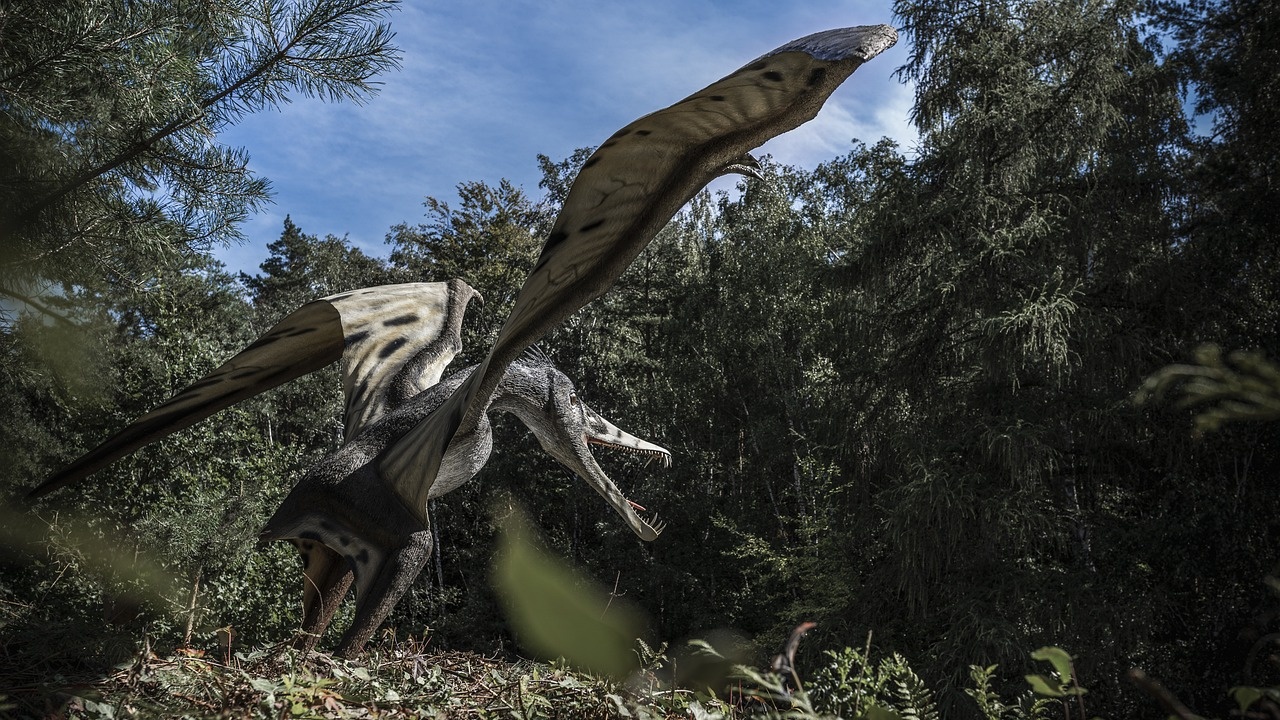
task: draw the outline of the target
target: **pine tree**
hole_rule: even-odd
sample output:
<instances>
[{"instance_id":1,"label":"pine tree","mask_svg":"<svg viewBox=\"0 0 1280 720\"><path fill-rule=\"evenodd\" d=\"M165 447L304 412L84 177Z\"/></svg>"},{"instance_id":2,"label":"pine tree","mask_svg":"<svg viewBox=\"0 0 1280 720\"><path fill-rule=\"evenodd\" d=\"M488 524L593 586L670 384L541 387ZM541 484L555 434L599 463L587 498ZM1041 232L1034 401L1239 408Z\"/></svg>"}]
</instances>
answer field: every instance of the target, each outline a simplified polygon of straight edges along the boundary
<instances>
[{"instance_id":1,"label":"pine tree","mask_svg":"<svg viewBox=\"0 0 1280 720\"><path fill-rule=\"evenodd\" d=\"M1127 399L1143 374L1142 360L1166 351L1165 336L1145 322L1166 300L1172 229L1166 206L1182 124L1176 81L1161 69L1143 32L1136 2L1051 3L1032 0L938 1L895 5L913 49L900 74L916 86L913 119L922 136L915 159L883 147L856 152L828 170L839 232L842 284L847 290L836 369L848 389L846 515L835 520L833 546L864 545L877 560L867 567L855 611L890 624L879 628L936 657L957 681L969 661L1019 662L1027 637L1079 633L1083 643L1100 643L1094 624L1063 624L1058 619L1078 612L1096 619L1133 600L1077 591L1098 574L1119 571L1108 563L1130 510L1102 499L1131 491L1129 448L1142 431ZM1158 617L1146 604L1129 616Z\"/></svg>"},{"instance_id":2,"label":"pine tree","mask_svg":"<svg viewBox=\"0 0 1280 720\"><path fill-rule=\"evenodd\" d=\"M77 0L65 3L8 3L0 7L0 295L41 307L39 297L77 285L142 284L181 255L239 238L237 223L267 199L267 182L247 171L247 152L217 143L217 133L245 114L278 106L293 93L359 101L372 91L371 78L397 63L384 16L392 5L388 0L308 0L295 4L269 3L257 6L188 1Z\"/></svg>"},{"instance_id":3,"label":"pine tree","mask_svg":"<svg viewBox=\"0 0 1280 720\"><path fill-rule=\"evenodd\" d=\"M1261 345L1275 350L1274 329L1280 321L1280 291L1273 279L1280 270L1280 178L1280 131L1275 120L1280 104L1280 11L1275 4L1258 0L1199 0L1186 3L1160 2L1158 18L1178 42L1170 60L1194 92L1198 135L1189 143L1187 160L1188 192L1181 231L1190 270L1198 273L1201 286L1215 290L1195 303L1213 306L1220 312L1204 314L1200 339L1240 350Z\"/></svg>"}]
</instances>

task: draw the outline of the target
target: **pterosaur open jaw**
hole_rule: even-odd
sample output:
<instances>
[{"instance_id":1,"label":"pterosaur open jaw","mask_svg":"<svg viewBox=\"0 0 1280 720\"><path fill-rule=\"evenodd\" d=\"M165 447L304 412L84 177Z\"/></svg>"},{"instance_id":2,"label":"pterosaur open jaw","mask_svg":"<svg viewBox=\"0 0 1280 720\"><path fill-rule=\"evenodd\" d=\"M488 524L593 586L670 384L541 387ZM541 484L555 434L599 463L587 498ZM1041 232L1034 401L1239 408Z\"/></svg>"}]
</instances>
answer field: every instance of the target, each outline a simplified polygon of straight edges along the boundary
<instances>
[{"instance_id":1,"label":"pterosaur open jaw","mask_svg":"<svg viewBox=\"0 0 1280 720\"><path fill-rule=\"evenodd\" d=\"M659 459L665 468L671 465L671 453L662 447L631 435L613 425L582 403L585 431L574 438L569 458L562 458L556 453L552 453L599 493L622 518L637 536L646 541L652 541L661 533L665 526L654 514L647 520L641 518L635 510L647 511L643 507L624 496L595 460L590 446L595 445Z\"/></svg>"},{"instance_id":2,"label":"pterosaur open jaw","mask_svg":"<svg viewBox=\"0 0 1280 720\"><path fill-rule=\"evenodd\" d=\"M533 433L544 450L573 472L600 494L638 536L646 541L655 539L663 528L656 518L645 521L635 511L641 507L627 498L599 465L592 452L592 446L611 448L620 451L659 459L665 467L670 465L672 455L667 449L628 433L607 420L580 399L570 380L552 366L537 364L547 361L538 354L525 353L514 365L520 371L503 379L493 403L493 409L514 413ZM510 386L521 386L521 395L512 394Z\"/></svg>"}]
</instances>

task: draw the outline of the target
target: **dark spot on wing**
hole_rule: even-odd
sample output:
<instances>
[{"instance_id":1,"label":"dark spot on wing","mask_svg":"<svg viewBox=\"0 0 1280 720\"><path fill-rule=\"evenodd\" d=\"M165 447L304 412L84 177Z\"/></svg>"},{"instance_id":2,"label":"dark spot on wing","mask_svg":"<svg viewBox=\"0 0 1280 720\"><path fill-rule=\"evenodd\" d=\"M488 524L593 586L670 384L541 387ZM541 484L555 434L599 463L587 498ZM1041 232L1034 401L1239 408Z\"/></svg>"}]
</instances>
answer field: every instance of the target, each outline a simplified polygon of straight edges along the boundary
<instances>
[{"instance_id":1,"label":"dark spot on wing","mask_svg":"<svg viewBox=\"0 0 1280 720\"><path fill-rule=\"evenodd\" d=\"M400 337L388 343L380 350L378 354L380 358L385 359L393 355L402 347L409 342L406 338Z\"/></svg>"},{"instance_id":2,"label":"dark spot on wing","mask_svg":"<svg viewBox=\"0 0 1280 720\"><path fill-rule=\"evenodd\" d=\"M768 66L768 61L764 60L760 60L744 68L744 70L749 72L754 71L761 70Z\"/></svg>"},{"instance_id":3,"label":"dark spot on wing","mask_svg":"<svg viewBox=\"0 0 1280 720\"><path fill-rule=\"evenodd\" d=\"M634 133L638 136L646 136L650 135L652 131L646 130L638 130Z\"/></svg>"},{"instance_id":4,"label":"dark spot on wing","mask_svg":"<svg viewBox=\"0 0 1280 720\"><path fill-rule=\"evenodd\" d=\"M188 406L179 408L175 408L155 418L152 422L161 423L176 419L181 416L199 414L212 407L221 407L219 401L226 399L216 396L207 400Z\"/></svg>"},{"instance_id":5,"label":"dark spot on wing","mask_svg":"<svg viewBox=\"0 0 1280 720\"><path fill-rule=\"evenodd\" d=\"M817 67L811 71L806 82L806 85L811 87L823 81L827 73L826 67Z\"/></svg>"},{"instance_id":6,"label":"dark spot on wing","mask_svg":"<svg viewBox=\"0 0 1280 720\"><path fill-rule=\"evenodd\" d=\"M383 326L390 327L410 324L417 321L420 317L415 313L410 313L384 321Z\"/></svg>"},{"instance_id":7,"label":"dark spot on wing","mask_svg":"<svg viewBox=\"0 0 1280 720\"><path fill-rule=\"evenodd\" d=\"M708 97L710 100L718 102L723 102L726 98L722 95L713 95Z\"/></svg>"},{"instance_id":8,"label":"dark spot on wing","mask_svg":"<svg viewBox=\"0 0 1280 720\"><path fill-rule=\"evenodd\" d=\"M768 80L778 82L783 80L784 76L780 72L774 71L769 71L762 74L763 77Z\"/></svg>"},{"instance_id":9,"label":"dark spot on wing","mask_svg":"<svg viewBox=\"0 0 1280 720\"><path fill-rule=\"evenodd\" d=\"M551 234L548 238L544 246L542 253L545 254L568 238L568 234L562 230L560 230Z\"/></svg>"},{"instance_id":10,"label":"dark spot on wing","mask_svg":"<svg viewBox=\"0 0 1280 720\"><path fill-rule=\"evenodd\" d=\"M615 144L616 146L616 141L610 141L606 142L601 145L601 149L613 147Z\"/></svg>"},{"instance_id":11,"label":"dark spot on wing","mask_svg":"<svg viewBox=\"0 0 1280 720\"><path fill-rule=\"evenodd\" d=\"M339 541L344 547L351 544L351 539L346 536L339 537Z\"/></svg>"},{"instance_id":12,"label":"dark spot on wing","mask_svg":"<svg viewBox=\"0 0 1280 720\"><path fill-rule=\"evenodd\" d=\"M562 230L557 230L550 235L545 243L533 270L535 272L541 269L549 259L555 247L562 243L569 237L568 233Z\"/></svg>"},{"instance_id":13,"label":"dark spot on wing","mask_svg":"<svg viewBox=\"0 0 1280 720\"><path fill-rule=\"evenodd\" d=\"M244 352L271 344L275 342L279 339L279 335L271 333L261 337L249 345Z\"/></svg>"},{"instance_id":14,"label":"dark spot on wing","mask_svg":"<svg viewBox=\"0 0 1280 720\"><path fill-rule=\"evenodd\" d=\"M272 372L264 374L258 378L256 385L263 388L269 387L281 377L289 378L294 371L293 367L287 366L276 369Z\"/></svg>"},{"instance_id":15,"label":"dark spot on wing","mask_svg":"<svg viewBox=\"0 0 1280 720\"><path fill-rule=\"evenodd\" d=\"M318 525L322 530L332 531L335 527L332 523L327 520L319 520Z\"/></svg>"},{"instance_id":16,"label":"dark spot on wing","mask_svg":"<svg viewBox=\"0 0 1280 720\"><path fill-rule=\"evenodd\" d=\"M356 561L362 564L368 563L369 559L369 553L367 548L361 550L355 557Z\"/></svg>"},{"instance_id":17,"label":"dark spot on wing","mask_svg":"<svg viewBox=\"0 0 1280 720\"><path fill-rule=\"evenodd\" d=\"M597 163L600 159L600 155L594 155L586 161L583 165L581 169L585 170L590 167Z\"/></svg>"},{"instance_id":18,"label":"dark spot on wing","mask_svg":"<svg viewBox=\"0 0 1280 720\"><path fill-rule=\"evenodd\" d=\"M345 339L345 343L347 347L354 345L363 341L369 337L371 331L365 330L351 333Z\"/></svg>"},{"instance_id":19,"label":"dark spot on wing","mask_svg":"<svg viewBox=\"0 0 1280 720\"><path fill-rule=\"evenodd\" d=\"M202 388L222 382L222 376L214 376L202 380L188 387L182 394L186 394L189 392L197 391Z\"/></svg>"},{"instance_id":20,"label":"dark spot on wing","mask_svg":"<svg viewBox=\"0 0 1280 720\"><path fill-rule=\"evenodd\" d=\"M604 219L600 219L593 222L589 223L585 225L580 228L580 232L585 233L595 229L603 224Z\"/></svg>"},{"instance_id":21,"label":"dark spot on wing","mask_svg":"<svg viewBox=\"0 0 1280 720\"><path fill-rule=\"evenodd\" d=\"M321 536L317 533L313 531L304 531L299 533L299 537L306 539L312 540L317 542L321 542Z\"/></svg>"},{"instance_id":22,"label":"dark spot on wing","mask_svg":"<svg viewBox=\"0 0 1280 720\"><path fill-rule=\"evenodd\" d=\"M625 136L630 133L629 129L624 128L618 131L612 135L609 139L611 140Z\"/></svg>"}]
</instances>

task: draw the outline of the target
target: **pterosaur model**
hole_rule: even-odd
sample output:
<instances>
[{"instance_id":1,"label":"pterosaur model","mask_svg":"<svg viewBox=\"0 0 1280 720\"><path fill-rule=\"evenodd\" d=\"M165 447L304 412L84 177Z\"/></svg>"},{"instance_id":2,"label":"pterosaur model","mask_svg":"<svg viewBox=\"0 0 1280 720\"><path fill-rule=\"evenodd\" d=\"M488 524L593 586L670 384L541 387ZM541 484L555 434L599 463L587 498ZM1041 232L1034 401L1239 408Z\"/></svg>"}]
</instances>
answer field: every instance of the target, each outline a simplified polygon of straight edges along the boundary
<instances>
[{"instance_id":1,"label":"pterosaur model","mask_svg":"<svg viewBox=\"0 0 1280 720\"><path fill-rule=\"evenodd\" d=\"M749 151L813 118L832 92L862 64L896 43L896 32L887 25L844 28L817 33L786 44L668 108L643 116L612 135L591 155L576 178L539 257L486 359L459 390L439 409L378 460L385 474L403 479L396 489L414 512L425 513L425 501L452 438L467 435L478 421L506 366L554 326L610 288L623 271L683 204L714 178L727 173L754 174L759 166Z\"/></svg>"},{"instance_id":2,"label":"pterosaur model","mask_svg":"<svg viewBox=\"0 0 1280 720\"><path fill-rule=\"evenodd\" d=\"M342 651L358 651L419 572L428 555L426 502L469 478L489 449L487 409L502 407L541 371L547 382L529 392L554 392L568 404L550 403L548 412L563 431L575 411L582 416L582 434L552 449L550 426L534 429L544 447L563 462L589 464L588 441L668 456L662 449L611 429L593 433L586 422L590 415L562 376L529 360L525 351L558 323L607 290L676 211L711 180L726 173L759 174L759 165L748 151L814 117L831 93L862 64L897 42L894 29L881 25L830 30L792 41L674 105L638 119L608 138L585 163L493 347L480 367L435 385L445 365L457 351L457 328L471 290L456 281L432 300L407 301L400 315L387 314L381 304L363 304L361 291L305 306L246 351L259 353L239 364L235 358L35 490L37 495L86 475L123 454L254 393L343 356L346 361L348 443L305 476L266 527L264 538L297 539L307 562L307 576L319 591L307 599L305 629L324 628L332 611L331 598L345 593L353 577L358 591L356 620L341 642ZM584 474L642 539L653 540L661 529L643 521L612 484ZM403 337L358 351L365 338L387 329L401 329ZM367 495L374 486L387 491Z\"/></svg>"},{"instance_id":3,"label":"pterosaur model","mask_svg":"<svg viewBox=\"0 0 1280 720\"><path fill-rule=\"evenodd\" d=\"M475 369L470 367L440 380L443 370L461 348L460 327L467 303L477 294L463 281L416 283L362 289L313 301L287 316L248 348L31 491L37 496L86 476L114 460L228 406L342 358L346 406L345 443L306 473L268 522L260 539L293 541L303 558L305 578L301 646L310 649L322 634L354 580L357 590L356 619L339 646L346 653L358 651L418 575L430 552L430 530L393 490L398 478L383 476L374 460L447 399ZM571 381L540 353L526 352L509 365L488 409L514 414L530 428L544 449L595 488L643 539L653 539L658 531L635 515L638 506L626 499L593 458L590 443L648 455L670 464L669 451L626 433L597 414L578 397ZM434 499L466 483L486 464L492 448L492 432L486 413L472 432L456 437L427 496Z\"/></svg>"}]
</instances>

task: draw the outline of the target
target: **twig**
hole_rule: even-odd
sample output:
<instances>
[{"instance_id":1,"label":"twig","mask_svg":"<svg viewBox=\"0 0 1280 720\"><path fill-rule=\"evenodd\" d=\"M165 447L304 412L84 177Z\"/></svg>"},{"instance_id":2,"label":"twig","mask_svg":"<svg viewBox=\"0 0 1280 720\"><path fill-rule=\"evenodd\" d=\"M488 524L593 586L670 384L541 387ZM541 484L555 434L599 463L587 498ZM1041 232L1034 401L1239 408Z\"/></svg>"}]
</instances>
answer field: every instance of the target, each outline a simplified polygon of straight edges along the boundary
<instances>
[{"instance_id":1,"label":"twig","mask_svg":"<svg viewBox=\"0 0 1280 720\"><path fill-rule=\"evenodd\" d=\"M620 571L618 571L615 580L615 584L613 590L609 593L609 598L604 609L601 614L600 619L603 620L610 606L613 599L620 596L618 593L618 588L620 580Z\"/></svg>"},{"instance_id":2,"label":"twig","mask_svg":"<svg viewBox=\"0 0 1280 720\"><path fill-rule=\"evenodd\" d=\"M1156 680L1149 677L1141 668L1132 668L1128 674L1131 681L1140 689L1152 697L1169 714L1183 720L1201 720L1200 716L1194 713Z\"/></svg>"}]
</instances>

